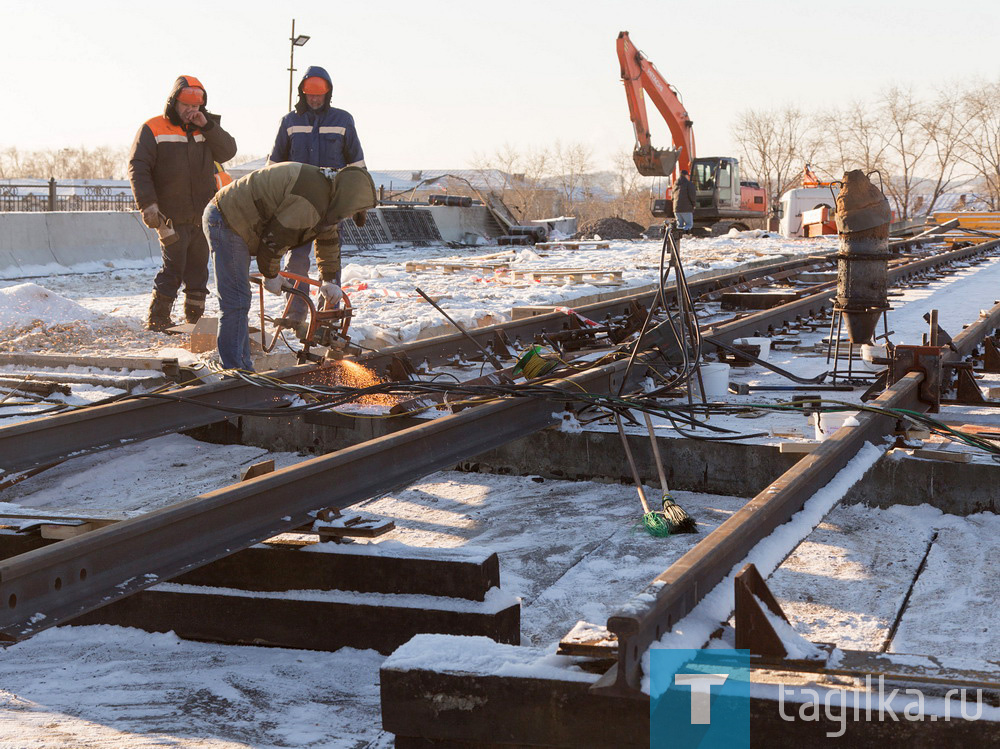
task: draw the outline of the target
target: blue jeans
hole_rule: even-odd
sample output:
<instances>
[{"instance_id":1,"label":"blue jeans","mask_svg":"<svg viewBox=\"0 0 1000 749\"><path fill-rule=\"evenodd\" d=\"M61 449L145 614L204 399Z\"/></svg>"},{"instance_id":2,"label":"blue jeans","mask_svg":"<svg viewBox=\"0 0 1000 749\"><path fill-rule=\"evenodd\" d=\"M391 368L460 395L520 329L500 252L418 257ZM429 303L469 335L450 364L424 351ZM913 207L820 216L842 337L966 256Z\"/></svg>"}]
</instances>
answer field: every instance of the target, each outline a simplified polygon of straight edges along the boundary
<instances>
[{"instance_id":1,"label":"blue jeans","mask_svg":"<svg viewBox=\"0 0 1000 749\"><path fill-rule=\"evenodd\" d=\"M683 231L689 230L693 228L693 212L674 212L677 220L677 228Z\"/></svg>"},{"instance_id":2,"label":"blue jeans","mask_svg":"<svg viewBox=\"0 0 1000 749\"><path fill-rule=\"evenodd\" d=\"M308 242L291 250L286 257L284 270L301 276L308 277L311 264L312 242ZM300 322L305 319L307 308L306 303L299 297L293 295L287 317ZM295 287L307 291L309 286L300 282L295 282Z\"/></svg>"},{"instance_id":3,"label":"blue jeans","mask_svg":"<svg viewBox=\"0 0 1000 749\"><path fill-rule=\"evenodd\" d=\"M203 215L203 229L209 243L214 262L217 292L219 296L221 313L217 345L222 364L225 368L253 371L253 363L250 352L248 316L252 300L249 281L250 251L244 240L226 225L218 208L210 202Z\"/></svg>"}]
</instances>

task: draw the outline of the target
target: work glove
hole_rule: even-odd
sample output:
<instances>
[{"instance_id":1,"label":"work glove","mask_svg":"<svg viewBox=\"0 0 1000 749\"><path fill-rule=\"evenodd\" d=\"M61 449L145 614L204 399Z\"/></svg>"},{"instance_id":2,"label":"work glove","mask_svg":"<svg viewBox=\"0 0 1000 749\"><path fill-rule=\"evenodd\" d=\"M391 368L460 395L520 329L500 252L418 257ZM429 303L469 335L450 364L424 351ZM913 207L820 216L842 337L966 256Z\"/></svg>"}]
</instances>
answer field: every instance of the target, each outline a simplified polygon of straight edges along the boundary
<instances>
[{"instance_id":1,"label":"work glove","mask_svg":"<svg viewBox=\"0 0 1000 749\"><path fill-rule=\"evenodd\" d=\"M142 209L142 220L147 227L154 229L158 228L161 224L161 215L157 203L154 203Z\"/></svg>"},{"instance_id":2,"label":"work glove","mask_svg":"<svg viewBox=\"0 0 1000 749\"><path fill-rule=\"evenodd\" d=\"M341 301L343 294L341 287L332 282L323 282L319 288L319 296L321 300L325 300L328 307L332 307Z\"/></svg>"},{"instance_id":3,"label":"work glove","mask_svg":"<svg viewBox=\"0 0 1000 749\"><path fill-rule=\"evenodd\" d=\"M264 288L269 292L276 295L280 295L282 292L282 288L284 279L279 275L277 275L271 278L264 278L263 283Z\"/></svg>"},{"instance_id":4,"label":"work glove","mask_svg":"<svg viewBox=\"0 0 1000 749\"><path fill-rule=\"evenodd\" d=\"M367 212L363 210L354 214L353 218L355 225L359 228L365 227Z\"/></svg>"}]
</instances>

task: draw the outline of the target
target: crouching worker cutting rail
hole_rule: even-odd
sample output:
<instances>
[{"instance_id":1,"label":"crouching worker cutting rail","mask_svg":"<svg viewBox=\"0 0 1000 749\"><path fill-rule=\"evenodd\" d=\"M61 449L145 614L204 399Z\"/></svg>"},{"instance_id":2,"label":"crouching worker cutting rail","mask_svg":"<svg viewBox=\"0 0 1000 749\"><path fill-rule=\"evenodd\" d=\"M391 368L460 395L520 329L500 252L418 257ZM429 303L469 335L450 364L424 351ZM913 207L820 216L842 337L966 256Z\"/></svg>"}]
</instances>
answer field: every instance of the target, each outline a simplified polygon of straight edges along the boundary
<instances>
[{"instance_id":1,"label":"crouching worker cutting rail","mask_svg":"<svg viewBox=\"0 0 1000 749\"><path fill-rule=\"evenodd\" d=\"M265 279L265 289L280 294L282 281L278 275L282 256L291 249L315 240L315 253L321 278L320 295L331 303L339 300L341 292L335 281L340 270L340 249L337 240L337 224L351 216L359 227L364 225L366 211L377 204L373 181L365 169L351 166L336 170L292 162L273 165L252 173L223 188L206 207L203 220L214 262L221 314L218 337L218 350L223 367L252 371L248 318L252 300L249 278L251 256L255 256L258 269Z\"/></svg>"}]
</instances>

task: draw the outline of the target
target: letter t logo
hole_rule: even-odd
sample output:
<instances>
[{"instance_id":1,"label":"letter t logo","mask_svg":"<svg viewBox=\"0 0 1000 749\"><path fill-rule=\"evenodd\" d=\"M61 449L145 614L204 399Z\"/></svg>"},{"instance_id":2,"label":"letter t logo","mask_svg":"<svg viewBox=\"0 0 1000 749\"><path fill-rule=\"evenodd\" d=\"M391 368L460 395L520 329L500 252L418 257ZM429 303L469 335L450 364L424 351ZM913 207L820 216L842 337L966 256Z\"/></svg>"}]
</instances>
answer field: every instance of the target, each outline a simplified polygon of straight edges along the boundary
<instances>
[{"instance_id":1,"label":"letter t logo","mask_svg":"<svg viewBox=\"0 0 1000 749\"><path fill-rule=\"evenodd\" d=\"M677 685L691 685L691 725L709 724L711 719L710 702L710 686L722 685L728 679L728 674L675 674L673 682Z\"/></svg>"}]
</instances>

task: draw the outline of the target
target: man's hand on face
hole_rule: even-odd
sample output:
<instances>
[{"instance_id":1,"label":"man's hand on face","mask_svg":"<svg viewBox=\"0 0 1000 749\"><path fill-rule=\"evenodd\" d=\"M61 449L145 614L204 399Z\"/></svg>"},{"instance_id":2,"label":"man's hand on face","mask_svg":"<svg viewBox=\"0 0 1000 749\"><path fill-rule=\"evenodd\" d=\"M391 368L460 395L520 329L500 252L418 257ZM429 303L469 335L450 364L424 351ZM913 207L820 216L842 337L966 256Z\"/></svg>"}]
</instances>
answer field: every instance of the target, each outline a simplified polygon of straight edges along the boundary
<instances>
[{"instance_id":1,"label":"man's hand on face","mask_svg":"<svg viewBox=\"0 0 1000 749\"><path fill-rule=\"evenodd\" d=\"M204 113L199 108L187 113L185 121L198 127L204 127L207 123L207 119Z\"/></svg>"}]
</instances>

